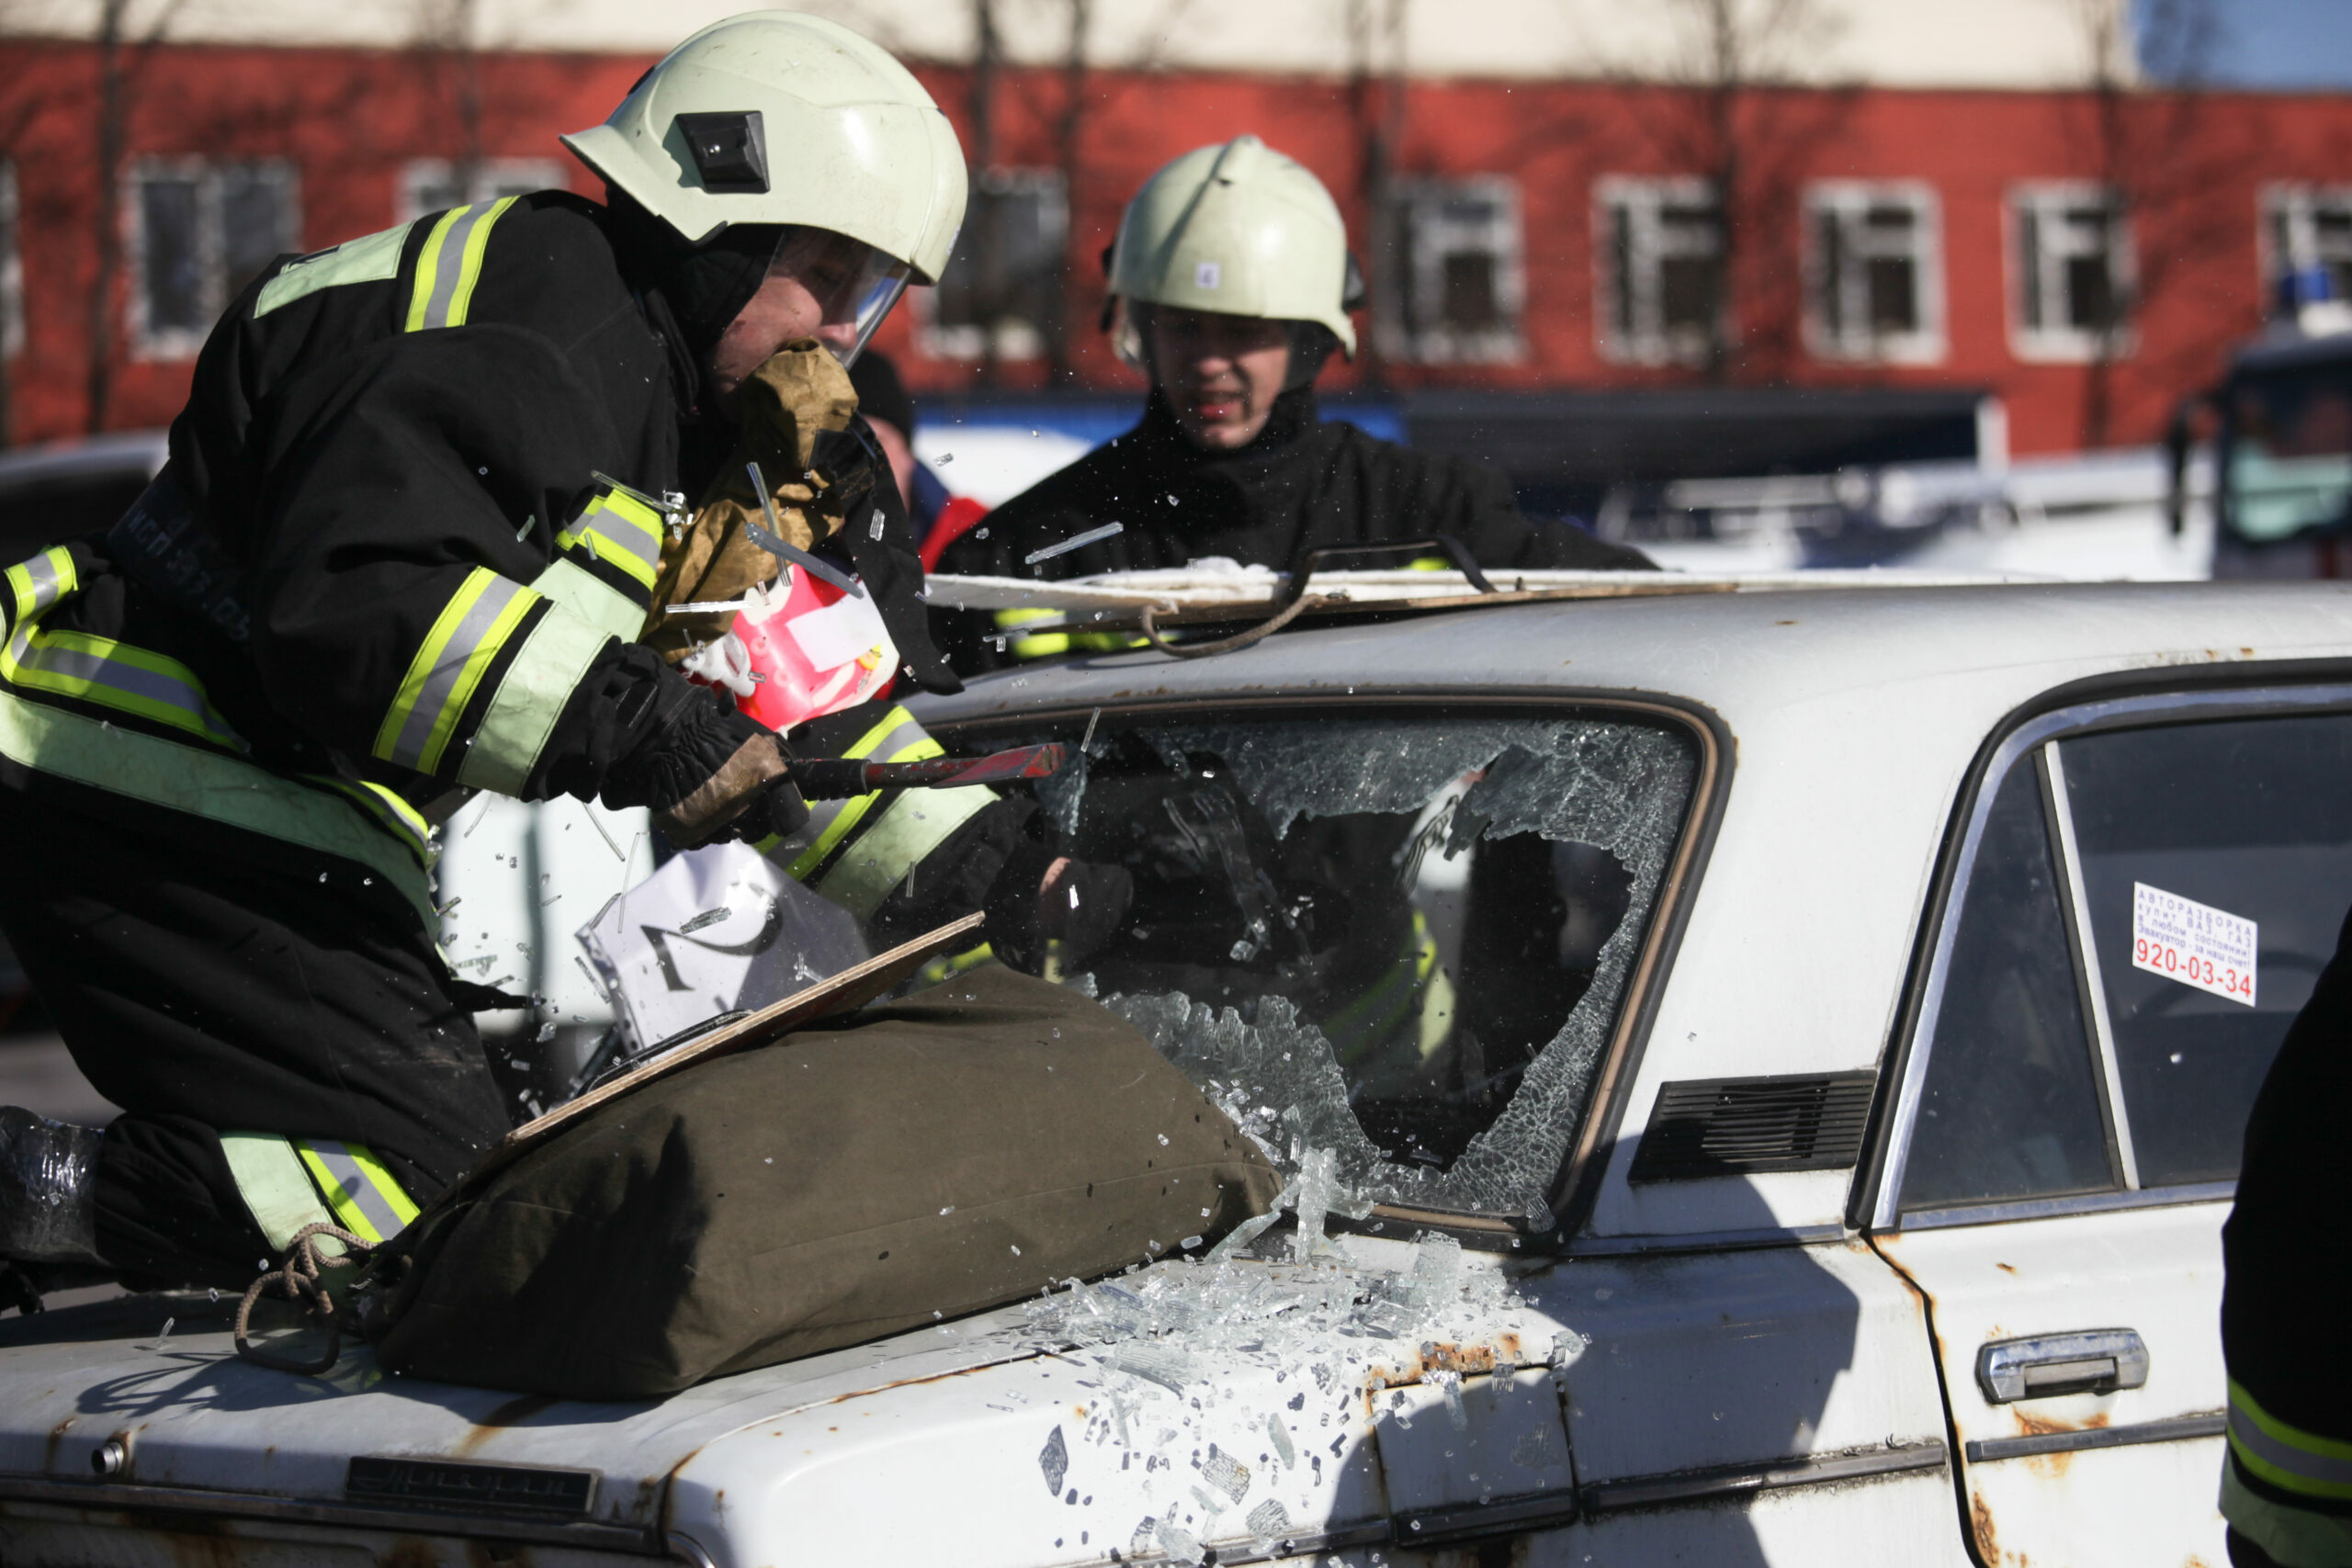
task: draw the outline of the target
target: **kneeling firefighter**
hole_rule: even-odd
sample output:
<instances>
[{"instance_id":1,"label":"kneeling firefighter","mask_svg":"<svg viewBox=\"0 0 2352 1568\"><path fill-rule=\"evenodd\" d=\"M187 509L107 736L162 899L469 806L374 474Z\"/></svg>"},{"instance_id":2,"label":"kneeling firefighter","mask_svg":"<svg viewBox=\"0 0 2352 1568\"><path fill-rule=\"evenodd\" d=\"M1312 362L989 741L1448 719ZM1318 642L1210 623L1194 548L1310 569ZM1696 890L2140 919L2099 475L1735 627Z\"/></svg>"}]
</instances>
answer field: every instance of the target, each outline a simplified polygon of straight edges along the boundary
<instances>
[{"instance_id":1,"label":"kneeling firefighter","mask_svg":"<svg viewBox=\"0 0 2352 1568\"><path fill-rule=\"evenodd\" d=\"M120 524L8 568L0 599L0 924L86 1077L125 1112L101 1134L0 1108L0 1290L23 1304L77 1275L237 1286L305 1224L331 1218L369 1239L394 1232L508 1130L469 1013L501 998L452 977L437 947L428 833L475 790L648 807L675 844L786 836L796 873L865 916L961 914L991 897L1008 914L1000 950L1036 942L1041 870L1054 859L1025 833L1020 807L984 794L910 825L893 795L835 804L817 834L774 730L673 665L694 650L641 644L658 584L709 530L684 503L738 481L776 358L840 375L909 282L935 280L961 220L967 175L952 130L915 78L865 39L818 18L768 12L714 24L646 73L606 123L564 140L608 185L605 207L556 192L473 204L271 267L235 300L205 346L161 477ZM892 675L953 691L917 602L922 576L893 485L854 482L865 440L846 412L791 434L797 541L855 574L888 634ZM810 711L800 749L883 758L920 755L928 742L884 702Z\"/></svg>"},{"instance_id":2,"label":"kneeling firefighter","mask_svg":"<svg viewBox=\"0 0 2352 1568\"><path fill-rule=\"evenodd\" d=\"M1248 135L1185 153L1156 173L1128 204L1109 256L1109 327L1119 357L1150 378L1149 396L1138 425L1001 506L935 558L942 573L1069 578L1112 570L1172 568L1212 556L1290 570L1317 548L1452 535L1485 567L1642 569L1653 564L1640 553L1569 525L1523 517L1502 473L1478 462L1414 451L1318 416L1312 384L1334 349L1353 358L1362 287L1336 202L1307 168ZM1125 635L1021 630L1028 621L1060 618L1057 612L1007 610L991 616L940 612L951 657L959 670L1129 645ZM1116 535L1032 564L1028 557L1116 522Z\"/></svg>"}]
</instances>

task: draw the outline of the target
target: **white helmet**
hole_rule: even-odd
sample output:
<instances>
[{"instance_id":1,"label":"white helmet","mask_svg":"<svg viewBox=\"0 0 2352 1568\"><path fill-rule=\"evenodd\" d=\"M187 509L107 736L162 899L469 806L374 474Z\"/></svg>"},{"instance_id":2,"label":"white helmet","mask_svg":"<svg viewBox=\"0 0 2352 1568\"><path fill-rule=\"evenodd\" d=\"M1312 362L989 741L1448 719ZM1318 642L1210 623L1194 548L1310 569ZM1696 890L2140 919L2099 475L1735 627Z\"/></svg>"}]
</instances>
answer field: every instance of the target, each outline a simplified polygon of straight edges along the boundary
<instances>
[{"instance_id":1,"label":"white helmet","mask_svg":"<svg viewBox=\"0 0 2352 1568\"><path fill-rule=\"evenodd\" d=\"M948 260L967 202L967 178L960 146L945 117L916 78L880 47L837 23L811 16L771 11L735 16L695 33L642 77L604 124L561 139L582 161L690 243L700 244L730 225L789 226L842 235L865 248L853 270L860 344L910 281L934 284Z\"/></svg>"},{"instance_id":2,"label":"white helmet","mask_svg":"<svg viewBox=\"0 0 2352 1568\"><path fill-rule=\"evenodd\" d=\"M1343 220L1327 187L1305 166L1247 134L1186 152L1157 172L1128 203L1114 243L1110 265L1110 292L1130 301L1249 317L1312 322L1328 330L1351 358L1356 349L1355 331L1348 316L1351 269ZM1138 350L1130 327L1121 328L1119 351L1133 362Z\"/></svg>"}]
</instances>

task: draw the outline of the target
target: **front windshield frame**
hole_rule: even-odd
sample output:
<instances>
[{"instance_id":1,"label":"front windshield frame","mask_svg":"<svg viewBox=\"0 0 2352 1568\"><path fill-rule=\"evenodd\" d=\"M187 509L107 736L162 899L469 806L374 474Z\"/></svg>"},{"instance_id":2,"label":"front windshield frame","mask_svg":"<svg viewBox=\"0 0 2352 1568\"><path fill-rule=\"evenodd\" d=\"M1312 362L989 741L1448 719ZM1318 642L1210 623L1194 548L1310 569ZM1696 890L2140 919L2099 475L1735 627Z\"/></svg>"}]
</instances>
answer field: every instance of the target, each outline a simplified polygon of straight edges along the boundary
<instances>
[{"instance_id":1,"label":"front windshield frame","mask_svg":"<svg viewBox=\"0 0 2352 1568\"><path fill-rule=\"evenodd\" d=\"M1329 1228L1393 1235L1396 1225L1447 1230L1473 1247L1546 1253L1569 1251L1604 1178L1634 1080L1725 807L1736 750L1729 728L1713 710L1687 699L1589 690L1366 691L1360 689L1336 705L1329 694L1304 692L1248 696L1223 693L1099 704L1052 701L1015 711L923 718L926 727L950 751L984 750L1001 733L1101 722L1182 724L1207 715L1241 723L1330 716L1335 708L1360 718L1385 708L1423 718L1633 719L1670 724L1685 732L1694 748L1696 769L1683 820L1659 884L1578 1131L1547 1191L1553 1227L1536 1232L1514 1216L1381 1202L1363 1221L1329 1214Z\"/></svg>"}]
</instances>

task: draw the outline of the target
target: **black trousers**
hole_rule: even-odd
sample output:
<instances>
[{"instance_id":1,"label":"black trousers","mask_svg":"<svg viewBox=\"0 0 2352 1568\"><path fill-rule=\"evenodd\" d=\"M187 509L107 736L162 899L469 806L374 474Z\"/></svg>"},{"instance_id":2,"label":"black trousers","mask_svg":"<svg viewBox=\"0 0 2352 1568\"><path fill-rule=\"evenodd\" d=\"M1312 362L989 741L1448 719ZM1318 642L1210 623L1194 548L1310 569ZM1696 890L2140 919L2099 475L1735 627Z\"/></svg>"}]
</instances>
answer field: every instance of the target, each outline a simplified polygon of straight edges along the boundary
<instances>
[{"instance_id":1,"label":"black trousers","mask_svg":"<svg viewBox=\"0 0 2352 1568\"><path fill-rule=\"evenodd\" d=\"M220 1150L220 1131L334 1138L368 1145L419 1203L466 1170L510 1125L472 1022L419 910L379 873L316 850L38 773L0 776L0 925L85 1076L126 1113L107 1128L96 1170L100 1255L136 1281L243 1286L267 1251Z\"/></svg>"}]
</instances>

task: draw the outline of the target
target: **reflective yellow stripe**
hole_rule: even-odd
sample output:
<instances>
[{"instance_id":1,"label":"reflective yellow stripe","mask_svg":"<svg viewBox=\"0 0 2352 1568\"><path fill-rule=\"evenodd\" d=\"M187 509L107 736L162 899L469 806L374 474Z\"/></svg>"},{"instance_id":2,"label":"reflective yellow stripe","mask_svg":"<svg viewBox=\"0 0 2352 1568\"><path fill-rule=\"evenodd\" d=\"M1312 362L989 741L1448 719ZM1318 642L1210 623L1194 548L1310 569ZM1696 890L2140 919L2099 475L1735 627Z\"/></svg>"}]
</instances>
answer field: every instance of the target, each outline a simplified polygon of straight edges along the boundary
<instances>
[{"instance_id":1,"label":"reflective yellow stripe","mask_svg":"<svg viewBox=\"0 0 2352 1568\"><path fill-rule=\"evenodd\" d=\"M554 604L532 629L507 667L468 745L457 773L458 783L519 797L557 722L582 680L611 639L608 631Z\"/></svg>"},{"instance_id":2,"label":"reflective yellow stripe","mask_svg":"<svg viewBox=\"0 0 2352 1568\"><path fill-rule=\"evenodd\" d=\"M0 677L20 688L45 692L108 707L170 727L228 749L243 751L246 744L212 707L201 683L186 666L165 656L109 638L68 630L47 630L34 623L19 625L0 648Z\"/></svg>"},{"instance_id":3,"label":"reflective yellow stripe","mask_svg":"<svg viewBox=\"0 0 2352 1568\"><path fill-rule=\"evenodd\" d=\"M983 784L949 789L910 789L900 792L837 858L832 866L812 888L819 896L863 919L870 918L898 885L955 830L1000 798L995 790ZM891 761L914 760L910 757L893 757ZM932 753L941 750L931 742Z\"/></svg>"},{"instance_id":4,"label":"reflective yellow stripe","mask_svg":"<svg viewBox=\"0 0 2352 1568\"><path fill-rule=\"evenodd\" d=\"M407 844L356 814L350 800L266 772L241 757L126 728L105 726L96 718L0 691L0 754L27 768L148 805L174 809L344 859L380 874L408 900L427 933L437 931L438 919L421 863Z\"/></svg>"},{"instance_id":5,"label":"reflective yellow stripe","mask_svg":"<svg viewBox=\"0 0 2352 1568\"><path fill-rule=\"evenodd\" d=\"M883 796L879 791L843 801L814 803L810 822L788 840L779 840L777 848L798 851L786 869L794 880L803 882L852 831ZM896 754L881 754L876 761L915 761L944 754L944 748L923 732L903 707L895 705L841 755L846 760L861 760L876 755L876 749L889 743L897 745ZM913 739L902 739L895 733L903 728L911 729Z\"/></svg>"},{"instance_id":6,"label":"reflective yellow stripe","mask_svg":"<svg viewBox=\"0 0 2352 1568\"><path fill-rule=\"evenodd\" d=\"M1007 636L1006 649L1015 659L1027 660L1057 656L1071 651L1071 636L1065 629L1023 634L1017 633L1020 626L1061 619L1061 612L1048 609L1019 608L997 610L994 618L1000 633Z\"/></svg>"},{"instance_id":7,"label":"reflective yellow stripe","mask_svg":"<svg viewBox=\"0 0 2352 1568\"><path fill-rule=\"evenodd\" d=\"M531 606L540 602L537 594L484 568L474 568L450 599L423 641L382 722L372 750L378 757L420 772L434 773L483 674Z\"/></svg>"},{"instance_id":8,"label":"reflective yellow stripe","mask_svg":"<svg viewBox=\"0 0 2352 1568\"><path fill-rule=\"evenodd\" d=\"M2229 1381L2229 1445L2238 1462L2255 1476L2279 1488L2301 1495L2332 1500L2352 1499L2352 1441L2332 1438L2304 1430L2267 1414L2239 1382Z\"/></svg>"},{"instance_id":9,"label":"reflective yellow stripe","mask_svg":"<svg viewBox=\"0 0 2352 1568\"><path fill-rule=\"evenodd\" d=\"M1441 1046L1451 1025L1455 993L1439 967L1436 943L1422 913L1416 908L1405 950L1368 990L1321 1025L1341 1061L1351 1066L1372 1048L1386 1040L1407 1019L1418 996L1422 1006L1416 1043L1418 1056L1425 1061Z\"/></svg>"},{"instance_id":10,"label":"reflective yellow stripe","mask_svg":"<svg viewBox=\"0 0 2352 1568\"><path fill-rule=\"evenodd\" d=\"M408 845L423 864L429 866L438 856L431 839L432 825L401 795L384 785L368 782L353 783L322 775L303 775L310 780L345 795L373 819Z\"/></svg>"},{"instance_id":11,"label":"reflective yellow stripe","mask_svg":"<svg viewBox=\"0 0 2352 1568\"><path fill-rule=\"evenodd\" d=\"M300 1138L291 1140L337 1223L373 1245L397 1235L420 1211L380 1161L365 1145L322 1138Z\"/></svg>"},{"instance_id":12,"label":"reflective yellow stripe","mask_svg":"<svg viewBox=\"0 0 2352 1568\"><path fill-rule=\"evenodd\" d=\"M638 640L646 631L647 605L633 600L567 558L560 558L529 584L533 591L571 610L609 635L628 642Z\"/></svg>"},{"instance_id":13,"label":"reflective yellow stripe","mask_svg":"<svg viewBox=\"0 0 2352 1568\"><path fill-rule=\"evenodd\" d=\"M7 568L6 575L14 600L14 618L20 623L34 616L78 590L78 575L69 548L53 546L28 560Z\"/></svg>"},{"instance_id":14,"label":"reflective yellow stripe","mask_svg":"<svg viewBox=\"0 0 2352 1568\"><path fill-rule=\"evenodd\" d=\"M435 224L419 256L405 327L409 332L464 325L479 276L492 225L518 199L510 196L487 204L475 204L449 210Z\"/></svg>"},{"instance_id":15,"label":"reflective yellow stripe","mask_svg":"<svg viewBox=\"0 0 2352 1568\"><path fill-rule=\"evenodd\" d=\"M663 532L662 514L629 495L608 490L591 500L578 517L558 536L557 544L565 549L583 547L593 558L613 564L650 591L658 572Z\"/></svg>"}]
</instances>

